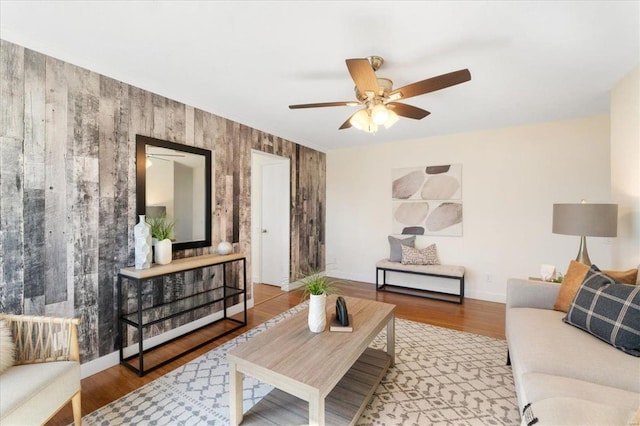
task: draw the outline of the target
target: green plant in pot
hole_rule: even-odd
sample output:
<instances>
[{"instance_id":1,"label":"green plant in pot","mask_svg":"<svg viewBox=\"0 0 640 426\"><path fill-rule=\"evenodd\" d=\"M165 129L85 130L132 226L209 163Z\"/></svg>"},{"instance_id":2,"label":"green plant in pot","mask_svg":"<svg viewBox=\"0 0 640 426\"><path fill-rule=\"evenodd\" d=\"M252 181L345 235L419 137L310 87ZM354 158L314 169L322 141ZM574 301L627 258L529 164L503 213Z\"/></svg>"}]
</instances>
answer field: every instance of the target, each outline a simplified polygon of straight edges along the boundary
<instances>
[{"instance_id":1,"label":"green plant in pot","mask_svg":"<svg viewBox=\"0 0 640 426\"><path fill-rule=\"evenodd\" d=\"M154 241L154 259L156 264L167 264L171 262L172 258L172 246L171 237L175 226L174 222L169 220L166 216L158 216L156 217L149 217L147 220L151 228L151 234Z\"/></svg>"},{"instance_id":2,"label":"green plant in pot","mask_svg":"<svg viewBox=\"0 0 640 426\"><path fill-rule=\"evenodd\" d=\"M312 295L332 294L337 292L337 288L328 279L324 274L318 271L313 271L308 275L301 280L303 284L304 293L303 294L303 300Z\"/></svg>"},{"instance_id":3,"label":"green plant in pot","mask_svg":"<svg viewBox=\"0 0 640 426\"><path fill-rule=\"evenodd\" d=\"M324 331L326 324L326 300L328 294L336 293L337 289L329 279L322 273L318 271L314 271L302 279L304 292L302 297L305 299L309 297L309 308L308 325L311 332L318 333Z\"/></svg>"}]
</instances>

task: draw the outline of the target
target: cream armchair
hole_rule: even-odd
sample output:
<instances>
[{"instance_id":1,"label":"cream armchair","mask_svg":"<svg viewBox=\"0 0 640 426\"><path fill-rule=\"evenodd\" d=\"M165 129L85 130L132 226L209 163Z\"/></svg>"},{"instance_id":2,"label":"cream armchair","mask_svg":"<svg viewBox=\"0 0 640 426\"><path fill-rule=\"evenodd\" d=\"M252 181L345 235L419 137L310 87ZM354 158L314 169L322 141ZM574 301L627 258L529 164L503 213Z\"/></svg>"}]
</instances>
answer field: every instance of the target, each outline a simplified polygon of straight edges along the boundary
<instances>
[{"instance_id":1,"label":"cream armchair","mask_svg":"<svg viewBox=\"0 0 640 426\"><path fill-rule=\"evenodd\" d=\"M10 327L15 345L15 364L0 375L0 425L33 425L45 423L71 400L75 426L81 425L81 395L79 354L77 332L78 319L71 319L0 314L0 320L4 320Z\"/></svg>"}]
</instances>

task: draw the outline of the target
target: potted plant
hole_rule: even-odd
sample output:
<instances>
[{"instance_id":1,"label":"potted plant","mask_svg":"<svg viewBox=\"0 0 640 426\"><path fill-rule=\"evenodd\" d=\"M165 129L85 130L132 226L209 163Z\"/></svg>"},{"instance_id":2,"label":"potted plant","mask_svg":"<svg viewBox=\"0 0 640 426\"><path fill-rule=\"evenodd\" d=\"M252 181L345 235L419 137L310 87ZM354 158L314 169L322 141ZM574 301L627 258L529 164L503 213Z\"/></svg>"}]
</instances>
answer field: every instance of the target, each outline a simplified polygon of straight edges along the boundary
<instances>
[{"instance_id":1,"label":"potted plant","mask_svg":"<svg viewBox=\"0 0 640 426\"><path fill-rule=\"evenodd\" d=\"M309 308L308 325L311 332L318 333L324 331L326 324L326 303L327 295L333 293L337 292L336 287L328 279L325 275L318 271L314 271L310 274L302 279L303 287L304 291L303 298L309 297Z\"/></svg>"},{"instance_id":2,"label":"potted plant","mask_svg":"<svg viewBox=\"0 0 640 426\"><path fill-rule=\"evenodd\" d=\"M149 217L147 220L151 228L151 234L153 239L154 251L154 259L156 264L167 264L171 262L172 258L172 245L171 238L175 224L164 216Z\"/></svg>"}]
</instances>

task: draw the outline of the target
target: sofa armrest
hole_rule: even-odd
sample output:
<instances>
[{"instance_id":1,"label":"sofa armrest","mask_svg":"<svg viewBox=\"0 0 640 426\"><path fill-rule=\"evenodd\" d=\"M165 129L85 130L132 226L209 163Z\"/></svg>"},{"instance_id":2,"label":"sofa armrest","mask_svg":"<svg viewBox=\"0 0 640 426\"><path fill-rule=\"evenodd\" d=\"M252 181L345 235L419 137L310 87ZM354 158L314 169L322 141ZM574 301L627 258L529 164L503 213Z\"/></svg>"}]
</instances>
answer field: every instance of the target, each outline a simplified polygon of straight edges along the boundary
<instances>
[{"instance_id":1,"label":"sofa armrest","mask_svg":"<svg viewBox=\"0 0 640 426\"><path fill-rule=\"evenodd\" d=\"M544 309L552 309L560 289L560 284L551 282L546 282L522 279L510 278L507 283L507 301L506 308L524 307Z\"/></svg>"}]
</instances>

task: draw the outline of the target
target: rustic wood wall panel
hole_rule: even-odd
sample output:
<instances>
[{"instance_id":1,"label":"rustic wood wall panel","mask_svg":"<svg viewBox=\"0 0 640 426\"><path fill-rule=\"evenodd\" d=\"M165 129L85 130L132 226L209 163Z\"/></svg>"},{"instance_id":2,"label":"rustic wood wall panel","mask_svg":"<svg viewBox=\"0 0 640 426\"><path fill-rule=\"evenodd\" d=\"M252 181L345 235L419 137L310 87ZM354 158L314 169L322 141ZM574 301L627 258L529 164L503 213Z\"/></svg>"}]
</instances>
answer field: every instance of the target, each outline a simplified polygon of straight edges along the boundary
<instances>
[{"instance_id":1,"label":"rustic wood wall panel","mask_svg":"<svg viewBox=\"0 0 640 426\"><path fill-rule=\"evenodd\" d=\"M66 213L67 168L65 157L67 157L67 100L68 94L63 62L47 57L45 65L46 70L45 81L46 92L45 105L46 109L45 140L45 212L39 212L45 226L45 305L50 305L67 299L67 226L68 222Z\"/></svg>"},{"instance_id":2,"label":"rustic wood wall panel","mask_svg":"<svg viewBox=\"0 0 640 426\"><path fill-rule=\"evenodd\" d=\"M24 309L23 303L24 291L24 237L21 230L23 223L23 186L24 176L22 172L23 164L24 114L24 51L17 46L0 42L0 166L1 170L0 177L0 268L2 283L0 287L0 310L21 313Z\"/></svg>"},{"instance_id":3,"label":"rustic wood wall panel","mask_svg":"<svg viewBox=\"0 0 640 426\"><path fill-rule=\"evenodd\" d=\"M44 142L45 130L45 62L44 57L31 51L24 51L25 64L24 69L24 110L31 113L24 116L24 212L43 212L45 207L45 178L44 174L45 150ZM33 284L24 288L25 311L33 312L40 315L44 313L44 295L45 291L44 258L45 231L43 218L36 215L24 215L24 240L29 242L24 248L24 281Z\"/></svg>"},{"instance_id":4,"label":"rustic wood wall panel","mask_svg":"<svg viewBox=\"0 0 640 426\"><path fill-rule=\"evenodd\" d=\"M117 166L119 162L117 132L118 127L116 123L119 117L119 96L118 83L114 80L103 77L100 81L100 111L98 127L99 131L99 140L103 142L99 147L99 216L98 242L114 241L112 237L117 235L115 208L115 190L117 179ZM111 327L115 320L113 283L114 265L117 254L115 244L99 244L98 279L98 335L107 335L115 332L115 327ZM114 350L106 339L100 339L98 352L103 353Z\"/></svg>"},{"instance_id":5,"label":"rustic wood wall panel","mask_svg":"<svg viewBox=\"0 0 640 426\"><path fill-rule=\"evenodd\" d=\"M133 264L133 226L137 223L135 199L136 184L135 135L139 134L212 150L214 180L212 222L212 247L174 252L176 258L215 252L218 242L225 240L233 243L234 249L248 254L247 271L250 284L251 222L251 150L255 149L289 158L291 163L291 280L299 278L301 271L324 268L324 241L325 155L294 143L4 41L0 41L0 89L1 93L0 154L0 311L72 316L81 318L80 337L83 363L116 350L115 333L117 322L115 291L117 270ZM145 306L190 294L220 284L221 268L208 268L154 281L145 287L142 298ZM218 306L170 320L153 327L150 334L157 334L218 310ZM241 284L240 264L227 269L229 278ZM129 291L124 306L135 305L134 291ZM138 337L130 331L126 339L132 343Z\"/></svg>"}]
</instances>

